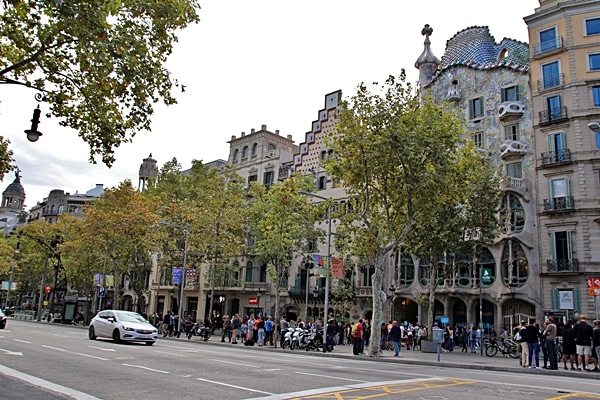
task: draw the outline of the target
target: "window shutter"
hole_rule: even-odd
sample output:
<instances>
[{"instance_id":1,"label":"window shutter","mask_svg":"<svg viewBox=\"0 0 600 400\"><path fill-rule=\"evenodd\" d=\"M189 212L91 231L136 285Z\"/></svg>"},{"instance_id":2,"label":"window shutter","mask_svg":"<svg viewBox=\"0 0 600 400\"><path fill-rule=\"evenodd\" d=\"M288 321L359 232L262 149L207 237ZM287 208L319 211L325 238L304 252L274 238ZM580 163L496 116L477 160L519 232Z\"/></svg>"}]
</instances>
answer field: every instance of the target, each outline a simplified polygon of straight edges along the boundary
<instances>
[{"instance_id":1,"label":"window shutter","mask_svg":"<svg viewBox=\"0 0 600 400\"><path fill-rule=\"evenodd\" d=\"M580 290L575 288L573 290L574 307L574 311L578 311L581 312L581 297Z\"/></svg>"},{"instance_id":2,"label":"window shutter","mask_svg":"<svg viewBox=\"0 0 600 400\"><path fill-rule=\"evenodd\" d=\"M551 231L550 236L551 254L552 261L555 262L557 257L556 254L556 240L555 233Z\"/></svg>"},{"instance_id":3,"label":"window shutter","mask_svg":"<svg viewBox=\"0 0 600 400\"><path fill-rule=\"evenodd\" d=\"M571 231L567 231L566 233L567 245L568 253L568 257L569 261L572 261L572 250L571 235Z\"/></svg>"},{"instance_id":4,"label":"window shutter","mask_svg":"<svg viewBox=\"0 0 600 400\"><path fill-rule=\"evenodd\" d=\"M559 307L559 298L560 294L558 289L553 288L552 291L551 296L551 300L552 306L550 307L554 310L558 309Z\"/></svg>"}]
</instances>

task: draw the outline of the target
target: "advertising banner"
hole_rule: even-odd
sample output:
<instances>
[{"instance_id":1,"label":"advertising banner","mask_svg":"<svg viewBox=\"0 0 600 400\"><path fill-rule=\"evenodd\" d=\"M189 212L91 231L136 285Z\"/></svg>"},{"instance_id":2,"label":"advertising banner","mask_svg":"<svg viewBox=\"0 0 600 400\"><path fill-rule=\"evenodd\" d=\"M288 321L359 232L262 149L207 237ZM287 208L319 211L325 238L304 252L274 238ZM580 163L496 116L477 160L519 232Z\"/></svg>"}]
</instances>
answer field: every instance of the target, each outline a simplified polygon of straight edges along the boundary
<instances>
[{"instance_id":1,"label":"advertising banner","mask_svg":"<svg viewBox=\"0 0 600 400\"><path fill-rule=\"evenodd\" d=\"M600 296L600 278L596 277L594 278L587 278L589 294L591 296Z\"/></svg>"},{"instance_id":2,"label":"advertising banner","mask_svg":"<svg viewBox=\"0 0 600 400\"><path fill-rule=\"evenodd\" d=\"M181 284L183 279L183 269L181 268L172 268L172 279L171 279L173 284Z\"/></svg>"}]
</instances>

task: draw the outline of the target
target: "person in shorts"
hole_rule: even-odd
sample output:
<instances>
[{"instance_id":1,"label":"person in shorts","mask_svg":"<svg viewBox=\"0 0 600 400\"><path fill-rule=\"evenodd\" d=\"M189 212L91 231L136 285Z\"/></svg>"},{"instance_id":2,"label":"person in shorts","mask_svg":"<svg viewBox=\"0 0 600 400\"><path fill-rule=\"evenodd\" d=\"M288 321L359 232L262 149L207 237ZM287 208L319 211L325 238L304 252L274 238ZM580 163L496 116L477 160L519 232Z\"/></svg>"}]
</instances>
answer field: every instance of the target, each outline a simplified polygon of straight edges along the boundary
<instances>
[{"instance_id":1,"label":"person in shorts","mask_svg":"<svg viewBox=\"0 0 600 400\"><path fill-rule=\"evenodd\" d=\"M587 319L585 315L581 315L579 318L579 323L576 324L574 328L574 333L578 362L578 366L577 370L580 371L583 369L587 371L592 371L589 367L590 358L592 354L592 340L593 328L587 323Z\"/></svg>"}]
</instances>

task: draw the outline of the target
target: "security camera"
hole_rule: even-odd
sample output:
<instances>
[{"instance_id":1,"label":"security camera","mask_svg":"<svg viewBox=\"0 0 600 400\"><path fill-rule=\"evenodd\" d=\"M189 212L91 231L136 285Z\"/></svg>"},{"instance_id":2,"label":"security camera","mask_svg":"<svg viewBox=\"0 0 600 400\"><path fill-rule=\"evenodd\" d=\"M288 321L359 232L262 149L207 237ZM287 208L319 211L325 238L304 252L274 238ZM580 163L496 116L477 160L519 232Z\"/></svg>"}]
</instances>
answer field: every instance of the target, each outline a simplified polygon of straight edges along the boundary
<instances>
[{"instance_id":1,"label":"security camera","mask_svg":"<svg viewBox=\"0 0 600 400\"><path fill-rule=\"evenodd\" d=\"M593 122L588 123L588 128L593 131L600 131L600 123L596 121L591 121Z\"/></svg>"}]
</instances>

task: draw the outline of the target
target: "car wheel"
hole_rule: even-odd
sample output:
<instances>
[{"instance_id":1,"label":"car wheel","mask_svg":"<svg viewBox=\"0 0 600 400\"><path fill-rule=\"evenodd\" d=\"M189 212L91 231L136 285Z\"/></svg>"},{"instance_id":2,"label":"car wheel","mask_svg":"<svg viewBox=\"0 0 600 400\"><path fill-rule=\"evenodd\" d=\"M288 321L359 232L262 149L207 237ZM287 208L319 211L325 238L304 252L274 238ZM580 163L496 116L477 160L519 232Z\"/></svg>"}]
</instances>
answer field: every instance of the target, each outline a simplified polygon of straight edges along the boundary
<instances>
[{"instance_id":1,"label":"car wheel","mask_svg":"<svg viewBox=\"0 0 600 400\"><path fill-rule=\"evenodd\" d=\"M119 343L120 341L120 334L118 329L115 329L113 332L112 338L115 343Z\"/></svg>"},{"instance_id":2,"label":"car wheel","mask_svg":"<svg viewBox=\"0 0 600 400\"><path fill-rule=\"evenodd\" d=\"M153 341L151 342L145 342L145 345L150 346L151 346L156 342Z\"/></svg>"},{"instance_id":3,"label":"car wheel","mask_svg":"<svg viewBox=\"0 0 600 400\"><path fill-rule=\"evenodd\" d=\"M88 336L90 340L96 340L97 336L96 336L94 327L92 326L91 325L88 332Z\"/></svg>"}]
</instances>

